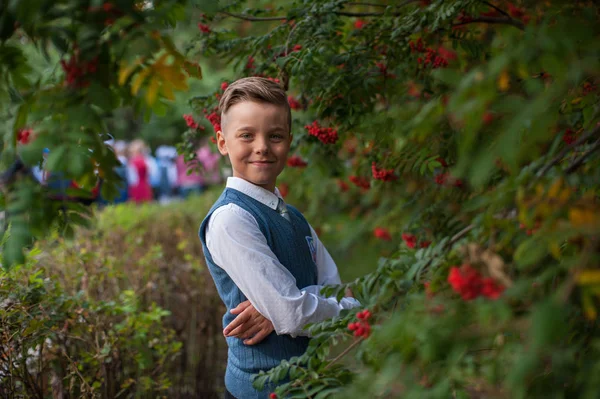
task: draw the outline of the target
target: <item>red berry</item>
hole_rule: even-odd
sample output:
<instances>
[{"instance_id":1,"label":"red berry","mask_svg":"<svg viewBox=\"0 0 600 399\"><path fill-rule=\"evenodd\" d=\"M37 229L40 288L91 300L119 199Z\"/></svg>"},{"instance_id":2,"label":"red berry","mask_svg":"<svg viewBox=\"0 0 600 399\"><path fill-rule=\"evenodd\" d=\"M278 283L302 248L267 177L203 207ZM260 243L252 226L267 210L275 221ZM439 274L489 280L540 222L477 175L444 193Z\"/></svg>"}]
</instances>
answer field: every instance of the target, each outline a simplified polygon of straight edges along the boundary
<instances>
[{"instance_id":1,"label":"red berry","mask_svg":"<svg viewBox=\"0 0 600 399\"><path fill-rule=\"evenodd\" d=\"M278 397L276 393L270 393L269 398L272 399L277 399L277 397Z\"/></svg>"}]
</instances>

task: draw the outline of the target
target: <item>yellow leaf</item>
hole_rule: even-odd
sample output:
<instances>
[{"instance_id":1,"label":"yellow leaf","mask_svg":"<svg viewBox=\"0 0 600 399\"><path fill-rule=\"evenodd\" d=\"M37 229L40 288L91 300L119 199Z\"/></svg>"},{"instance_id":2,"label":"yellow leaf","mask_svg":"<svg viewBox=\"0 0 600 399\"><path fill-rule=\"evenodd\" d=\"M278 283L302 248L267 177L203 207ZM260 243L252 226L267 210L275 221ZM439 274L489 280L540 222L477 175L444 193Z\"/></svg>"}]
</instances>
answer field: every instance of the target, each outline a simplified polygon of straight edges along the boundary
<instances>
[{"instance_id":1,"label":"yellow leaf","mask_svg":"<svg viewBox=\"0 0 600 399\"><path fill-rule=\"evenodd\" d=\"M588 293L584 292L583 294L582 292L582 303L584 310L585 316L590 320L595 320L597 316L597 312L595 307L593 303L592 297Z\"/></svg>"},{"instance_id":2,"label":"yellow leaf","mask_svg":"<svg viewBox=\"0 0 600 399\"><path fill-rule=\"evenodd\" d=\"M133 81L131 91L133 95L136 95L144 81L148 77L152 70L151 68L146 68L137 75Z\"/></svg>"},{"instance_id":3,"label":"yellow leaf","mask_svg":"<svg viewBox=\"0 0 600 399\"><path fill-rule=\"evenodd\" d=\"M600 270L585 270L578 273L577 278L577 282L581 285L593 285L600 284Z\"/></svg>"},{"instance_id":4,"label":"yellow leaf","mask_svg":"<svg viewBox=\"0 0 600 399\"><path fill-rule=\"evenodd\" d=\"M146 101L149 106L153 105L156 100L158 92L160 80L155 77L151 79L149 86L146 93Z\"/></svg>"},{"instance_id":5,"label":"yellow leaf","mask_svg":"<svg viewBox=\"0 0 600 399\"><path fill-rule=\"evenodd\" d=\"M132 64L128 66L124 63L122 63L120 68L119 70L119 74L118 81L119 85L124 85L128 78L134 71L143 61L143 59L141 59Z\"/></svg>"},{"instance_id":6,"label":"yellow leaf","mask_svg":"<svg viewBox=\"0 0 600 399\"><path fill-rule=\"evenodd\" d=\"M202 79L202 73L201 68L197 63L193 63L189 61L185 61L183 66L188 75L195 78Z\"/></svg>"},{"instance_id":7,"label":"yellow leaf","mask_svg":"<svg viewBox=\"0 0 600 399\"><path fill-rule=\"evenodd\" d=\"M573 226L579 227L580 226L596 226L600 221L600 215L592 209L576 208L571 208L569 211L569 220Z\"/></svg>"},{"instance_id":8,"label":"yellow leaf","mask_svg":"<svg viewBox=\"0 0 600 399\"><path fill-rule=\"evenodd\" d=\"M505 69L500 75L498 78L498 80L497 84L500 91L505 91L509 89L510 85L510 79L509 75Z\"/></svg>"},{"instance_id":9,"label":"yellow leaf","mask_svg":"<svg viewBox=\"0 0 600 399\"><path fill-rule=\"evenodd\" d=\"M154 64L153 66L154 68L158 68L164 65L166 60L169 55L169 53L163 53L159 58Z\"/></svg>"},{"instance_id":10,"label":"yellow leaf","mask_svg":"<svg viewBox=\"0 0 600 399\"><path fill-rule=\"evenodd\" d=\"M185 75L179 71L177 67L173 66L162 66L158 68L157 67L156 71L164 80L169 82L175 89L180 90L187 90L188 88Z\"/></svg>"},{"instance_id":11,"label":"yellow leaf","mask_svg":"<svg viewBox=\"0 0 600 399\"><path fill-rule=\"evenodd\" d=\"M175 97L173 91L167 82L164 82L161 86L161 91L164 97L170 100L175 100Z\"/></svg>"},{"instance_id":12,"label":"yellow leaf","mask_svg":"<svg viewBox=\"0 0 600 399\"><path fill-rule=\"evenodd\" d=\"M575 105L578 104L582 101L582 97L580 97L573 99L571 102L571 104Z\"/></svg>"},{"instance_id":13,"label":"yellow leaf","mask_svg":"<svg viewBox=\"0 0 600 399\"><path fill-rule=\"evenodd\" d=\"M560 245L556 242L552 242L549 244L549 248L552 255L558 260L561 258L561 254Z\"/></svg>"},{"instance_id":14,"label":"yellow leaf","mask_svg":"<svg viewBox=\"0 0 600 399\"><path fill-rule=\"evenodd\" d=\"M558 178L558 179L554 181L548 192L548 196L552 198L553 198L557 197L559 192L562 185L562 178Z\"/></svg>"},{"instance_id":15,"label":"yellow leaf","mask_svg":"<svg viewBox=\"0 0 600 399\"><path fill-rule=\"evenodd\" d=\"M571 190L568 188L564 188L559 195L558 199L561 204L565 204L568 200L569 199L571 194Z\"/></svg>"}]
</instances>

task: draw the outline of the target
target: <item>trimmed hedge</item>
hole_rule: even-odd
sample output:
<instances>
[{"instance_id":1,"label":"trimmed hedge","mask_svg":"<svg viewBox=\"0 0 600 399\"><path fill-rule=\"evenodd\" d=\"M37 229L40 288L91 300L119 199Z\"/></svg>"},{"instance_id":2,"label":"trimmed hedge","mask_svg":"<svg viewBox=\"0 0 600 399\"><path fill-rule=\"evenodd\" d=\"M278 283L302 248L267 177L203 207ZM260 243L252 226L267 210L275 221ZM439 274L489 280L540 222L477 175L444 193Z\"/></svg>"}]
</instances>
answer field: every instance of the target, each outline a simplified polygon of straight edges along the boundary
<instances>
[{"instance_id":1,"label":"trimmed hedge","mask_svg":"<svg viewBox=\"0 0 600 399\"><path fill-rule=\"evenodd\" d=\"M66 241L56 236L39 243L30 251L25 264L0 273L0 297L5 298L0 304L0 397L46 397L52 392L55 397L96 397L100 398L157 397L183 398L188 397L217 398L222 390L226 348L221 332L222 305L203 261L201 245L196 235L199 223L217 194L210 192L203 196L167 206L154 204L141 206L127 204L107 208L98 213L92 229L78 231L75 239Z\"/></svg>"}]
</instances>

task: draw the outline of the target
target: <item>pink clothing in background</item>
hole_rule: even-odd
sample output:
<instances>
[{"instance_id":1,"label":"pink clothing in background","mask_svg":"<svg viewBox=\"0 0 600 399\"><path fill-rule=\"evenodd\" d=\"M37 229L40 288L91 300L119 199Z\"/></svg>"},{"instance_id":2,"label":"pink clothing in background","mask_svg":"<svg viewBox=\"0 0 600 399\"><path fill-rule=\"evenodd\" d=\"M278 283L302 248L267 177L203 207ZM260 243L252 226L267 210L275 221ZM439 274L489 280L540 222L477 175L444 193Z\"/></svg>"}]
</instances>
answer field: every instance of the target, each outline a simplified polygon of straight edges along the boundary
<instances>
[{"instance_id":1,"label":"pink clothing in background","mask_svg":"<svg viewBox=\"0 0 600 399\"><path fill-rule=\"evenodd\" d=\"M186 165L183 155L179 155L176 160L177 172L177 185L181 187L185 187L218 183L220 180L220 174L218 166L220 155L212 152L209 146L204 146L196 152L197 161L203 170L199 172L194 169L194 162L191 162ZM187 174L188 169L194 170L192 173Z\"/></svg>"},{"instance_id":2,"label":"pink clothing in background","mask_svg":"<svg viewBox=\"0 0 600 399\"><path fill-rule=\"evenodd\" d=\"M129 162L129 167L133 169L131 171L137 175L137 180L129 185L129 198L137 203L151 201L153 198L152 190L149 181L149 168L143 156L135 155Z\"/></svg>"}]
</instances>

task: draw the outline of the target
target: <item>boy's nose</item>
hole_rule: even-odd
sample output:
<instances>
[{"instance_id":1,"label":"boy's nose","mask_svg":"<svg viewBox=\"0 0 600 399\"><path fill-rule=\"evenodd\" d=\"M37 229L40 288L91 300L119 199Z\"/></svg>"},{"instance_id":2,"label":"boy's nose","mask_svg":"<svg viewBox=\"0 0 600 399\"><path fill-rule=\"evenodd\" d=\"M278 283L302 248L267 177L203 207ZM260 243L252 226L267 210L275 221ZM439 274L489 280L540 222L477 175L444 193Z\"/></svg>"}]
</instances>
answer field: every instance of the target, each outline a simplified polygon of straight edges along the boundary
<instances>
[{"instance_id":1,"label":"boy's nose","mask_svg":"<svg viewBox=\"0 0 600 399\"><path fill-rule=\"evenodd\" d=\"M255 141L255 152L257 153L266 154L269 152L269 148L268 141L264 139L259 139Z\"/></svg>"}]
</instances>

